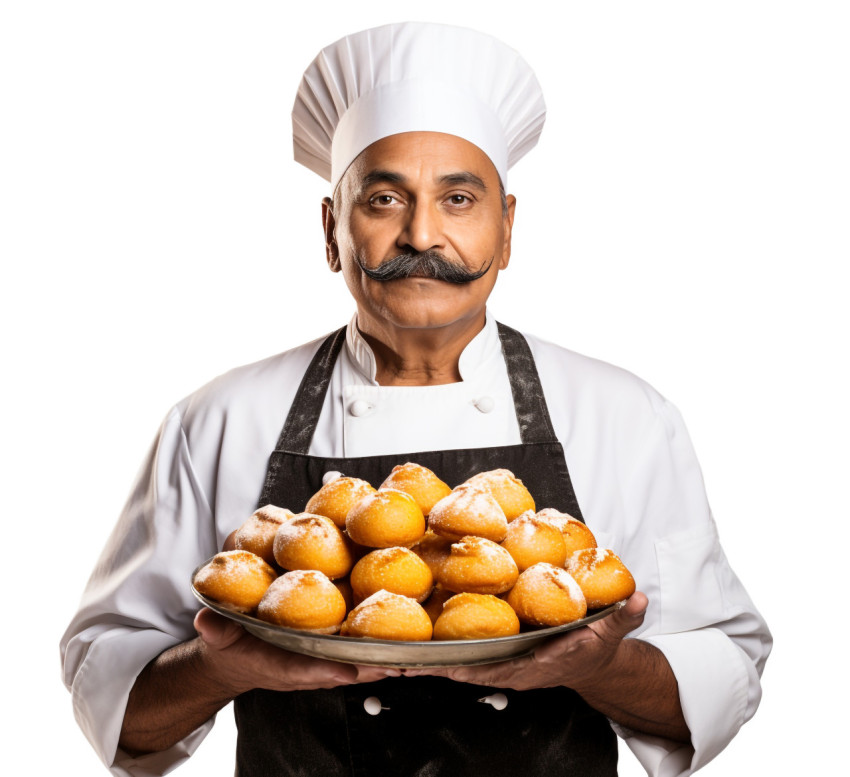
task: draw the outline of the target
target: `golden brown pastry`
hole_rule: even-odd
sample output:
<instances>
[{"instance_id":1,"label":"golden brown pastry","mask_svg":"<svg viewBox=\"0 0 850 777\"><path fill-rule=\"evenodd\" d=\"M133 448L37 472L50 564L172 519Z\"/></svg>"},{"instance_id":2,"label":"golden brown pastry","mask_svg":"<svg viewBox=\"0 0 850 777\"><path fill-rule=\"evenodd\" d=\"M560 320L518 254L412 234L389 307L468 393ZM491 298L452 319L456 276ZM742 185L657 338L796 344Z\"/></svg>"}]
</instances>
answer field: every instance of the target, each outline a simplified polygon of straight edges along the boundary
<instances>
[{"instance_id":1,"label":"golden brown pastry","mask_svg":"<svg viewBox=\"0 0 850 777\"><path fill-rule=\"evenodd\" d=\"M547 521L560 530L564 539L567 551L567 557L577 550L597 547L597 542L591 530L582 522L566 513L559 512L553 508L545 508L537 512L537 516Z\"/></svg>"},{"instance_id":2,"label":"golden brown pastry","mask_svg":"<svg viewBox=\"0 0 850 777\"><path fill-rule=\"evenodd\" d=\"M582 618L586 615L587 607L583 593L578 584L565 569L544 563L539 563L530 567L520 574L516 584L507 596L507 602L515 610L521 622L535 626L560 626Z\"/></svg>"},{"instance_id":3,"label":"golden brown pastry","mask_svg":"<svg viewBox=\"0 0 850 777\"><path fill-rule=\"evenodd\" d=\"M451 492L451 488L434 474L430 469L415 463L408 462L402 465L397 465L380 487L400 490L412 496L426 517L437 502Z\"/></svg>"},{"instance_id":4,"label":"golden brown pastry","mask_svg":"<svg viewBox=\"0 0 850 777\"><path fill-rule=\"evenodd\" d=\"M349 613L342 626L340 636L365 637L374 639L408 641L427 641L431 639L433 628L430 618L420 604L411 598L381 590L369 597L358 605Z\"/></svg>"},{"instance_id":5,"label":"golden brown pastry","mask_svg":"<svg viewBox=\"0 0 850 777\"><path fill-rule=\"evenodd\" d=\"M434 585L434 577L428 565L416 554L404 547L393 547L372 551L359 560L352 569L350 579L355 604L360 602L382 589L394 593L410 597L421 603L427 599Z\"/></svg>"},{"instance_id":6,"label":"golden brown pastry","mask_svg":"<svg viewBox=\"0 0 850 777\"><path fill-rule=\"evenodd\" d=\"M309 569L321 571L332 580L347 575L350 571L355 561L350 542L333 522L327 517L302 512L280 526L275 538L273 548L275 560L283 568L288 570Z\"/></svg>"},{"instance_id":7,"label":"golden brown pastry","mask_svg":"<svg viewBox=\"0 0 850 777\"><path fill-rule=\"evenodd\" d=\"M373 548L385 548L397 546L408 547L420 540L425 534L426 525L424 515L414 499L404 492L393 489L380 489L361 498L350 510L346 519L346 530L350 538L358 544Z\"/></svg>"},{"instance_id":8,"label":"golden brown pastry","mask_svg":"<svg viewBox=\"0 0 850 777\"><path fill-rule=\"evenodd\" d=\"M428 529L423 537L415 544L410 549L419 556L429 567L436 578L438 569L449 555L452 540L441 536Z\"/></svg>"},{"instance_id":9,"label":"golden brown pastry","mask_svg":"<svg viewBox=\"0 0 850 777\"><path fill-rule=\"evenodd\" d=\"M492 595L469 593L459 593L447 600L444 605L441 613L435 622L433 638L439 640L489 639L517 635L520 629L520 622L513 608L505 601Z\"/></svg>"},{"instance_id":10,"label":"golden brown pastry","mask_svg":"<svg viewBox=\"0 0 850 777\"><path fill-rule=\"evenodd\" d=\"M508 522L504 512L498 502L491 493L481 488L469 484L459 486L441 500L432 508L428 521L429 528L437 534L457 541L465 536L479 536L499 543L506 535Z\"/></svg>"},{"instance_id":11,"label":"golden brown pastry","mask_svg":"<svg viewBox=\"0 0 850 777\"><path fill-rule=\"evenodd\" d=\"M330 518L339 528L344 528L347 514L353 505L363 497L376 490L366 481L358 478L341 476L323 485L321 489L312 496L305 508L305 512L324 516Z\"/></svg>"},{"instance_id":12,"label":"golden brown pastry","mask_svg":"<svg viewBox=\"0 0 850 777\"><path fill-rule=\"evenodd\" d=\"M432 622L435 623L437 619L442 612L443 607L446 601L452 597L458 595L453 592L436 585L428 599L422 605Z\"/></svg>"},{"instance_id":13,"label":"golden brown pastry","mask_svg":"<svg viewBox=\"0 0 850 777\"><path fill-rule=\"evenodd\" d=\"M498 469L477 474L465 482L483 488L490 492L503 509L508 523L526 511L535 509L534 499L524 484L507 469Z\"/></svg>"},{"instance_id":14,"label":"golden brown pastry","mask_svg":"<svg viewBox=\"0 0 850 777\"><path fill-rule=\"evenodd\" d=\"M575 579L583 592L589 609L600 609L627 598L633 594L636 587L634 578L618 556L610 549L593 548L576 551L567 559L566 569Z\"/></svg>"},{"instance_id":15,"label":"golden brown pastry","mask_svg":"<svg viewBox=\"0 0 850 777\"><path fill-rule=\"evenodd\" d=\"M457 592L468 592L486 594L498 594L509 590L517 580L518 572L516 564L508 552L496 543L481 537L466 536L460 541L452 544L449 556L438 570L436 576L438 581L444 588Z\"/></svg>"},{"instance_id":16,"label":"golden brown pastry","mask_svg":"<svg viewBox=\"0 0 850 777\"><path fill-rule=\"evenodd\" d=\"M346 612L353 608L354 604L353 599L353 593L350 582L350 577L346 576L332 580L333 583L338 589L342 595L346 606Z\"/></svg>"},{"instance_id":17,"label":"golden brown pastry","mask_svg":"<svg viewBox=\"0 0 850 777\"><path fill-rule=\"evenodd\" d=\"M521 572L539 562L543 562L563 567L566 560L566 546L561 532L555 527L529 510L510 523L507 529L507 535L501 544L511 555Z\"/></svg>"},{"instance_id":18,"label":"golden brown pastry","mask_svg":"<svg viewBox=\"0 0 850 777\"><path fill-rule=\"evenodd\" d=\"M196 573L193 583L198 592L227 608L244 613L251 613L257 606L268 588L278 575L273 568L257 555L244 550L233 550L218 553Z\"/></svg>"},{"instance_id":19,"label":"golden brown pastry","mask_svg":"<svg viewBox=\"0 0 850 777\"><path fill-rule=\"evenodd\" d=\"M282 524L294 516L290 510L272 505L267 505L255 511L237 530L234 536L234 543L235 549L245 550L254 553L271 565L275 563L273 548L274 537Z\"/></svg>"},{"instance_id":20,"label":"golden brown pastry","mask_svg":"<svg viewBox=\"0 0 850 777\"><path fill-rule=\"evenodd\" d=\"M346 615L346 607L343 596L339 590L327 576L316 570L293 570L279 577L271 584L257 607L257 618L284 627L324 634L333 634L337 632Z\"/></svg>"}]
</instances>

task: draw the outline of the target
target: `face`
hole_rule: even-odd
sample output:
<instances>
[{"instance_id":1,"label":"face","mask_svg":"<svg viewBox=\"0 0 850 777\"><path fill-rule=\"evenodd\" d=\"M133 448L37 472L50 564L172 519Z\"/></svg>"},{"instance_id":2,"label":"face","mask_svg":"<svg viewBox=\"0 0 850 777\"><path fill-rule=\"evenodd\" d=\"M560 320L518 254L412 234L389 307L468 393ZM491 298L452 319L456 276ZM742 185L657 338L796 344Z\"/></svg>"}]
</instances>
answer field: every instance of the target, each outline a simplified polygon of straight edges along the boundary
<instances>
[{"instance_id":1,"label":"face","mask_svg":"<svg viewBox=\"0 0 850 777\"><path fill-rule=\"evenodd\" d=\"M358 156L341 179L334 202L324 200L323 213L328 263L333 271L341 271L357 304L361 329L372 325L426 329L483 321L486 303L500 270L508 265L515 199L510 195L504 209L498 174L489 158L476 146L456 136L429 132L413 132L390 136L371 145ZM484 271L480 278L466 283L452 283L427 277L414 277L385 281L369 278L362 268L374 269L398 255L434 251L454 265L474 273Z\"/></svg>"}]
</instances>

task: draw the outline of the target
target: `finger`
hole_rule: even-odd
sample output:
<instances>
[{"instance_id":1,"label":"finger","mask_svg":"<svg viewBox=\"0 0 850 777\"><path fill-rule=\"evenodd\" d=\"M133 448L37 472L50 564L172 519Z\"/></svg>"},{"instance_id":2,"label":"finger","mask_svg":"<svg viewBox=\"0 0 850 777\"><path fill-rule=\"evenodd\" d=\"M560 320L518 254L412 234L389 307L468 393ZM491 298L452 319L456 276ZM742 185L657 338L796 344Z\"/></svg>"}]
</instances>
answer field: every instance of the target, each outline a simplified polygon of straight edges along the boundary
<instances>
[{"instance_id":1,"label":"finger","mask_svg":"<svg viewBox=\"0 0 850 777\"><path fill-rule=\"evenodd\" d=\"M398 677L402 676L402 672L398 669L390 667L385 667L358 665L355 668L357 672L355 682L360 683L374 682L389 677Z\"/></svg>"},{"instance_id":2,"label":"finger","mask_svg":"<svg viewBox=\"0 0 850 777\"><path fill-rule=\"evenodd\" d=\"M230 646L243 636L244 631L239 624L218 614L207 608L202 608L196 615L194 621L194 627L205 643L211 647L219 650Z\"/></svg>"},{"instance_id":3,"label":"finger","mask_svg":"<svg viewBox=\"0 0 850 777\"><path fill-rule=\"evenodd\" d=\"M638 628L643 622L648 604L647 596L638 590L627 601L625 605L607 617L593 624L598 635L605 639L621 640L628 634Z\"/></svg>"}]
</instances>

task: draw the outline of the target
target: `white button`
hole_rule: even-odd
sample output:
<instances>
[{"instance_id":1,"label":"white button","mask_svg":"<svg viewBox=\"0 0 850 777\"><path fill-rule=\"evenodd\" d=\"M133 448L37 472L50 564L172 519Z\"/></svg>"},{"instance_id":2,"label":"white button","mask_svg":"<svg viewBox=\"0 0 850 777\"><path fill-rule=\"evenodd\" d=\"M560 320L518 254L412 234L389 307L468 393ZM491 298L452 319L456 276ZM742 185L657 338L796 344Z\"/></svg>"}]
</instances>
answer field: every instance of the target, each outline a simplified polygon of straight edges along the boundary
<instances>
[{"instance_id":1,"label":"white button","mask_svg":"<svg viewBox=\"0 0 850 777\"><path fill-rule=\"evenodd\" d=\"M372 410L373 406L365 400L359 399L351 403L349 407L349 412L356 417L361 417L366 415Z\"/></svg>"},{"instance_id":2,"label":"white button","mask_svg":"<svg viewBox=\"0 0 850 777\"><path fill-rule=\"evenodd\" d=\"M322 479L323 486L324 485L340 477L342 477L342 473L337 471L330 471L325 473Z\"/></svg>"},{"instance_id":3,"label":"white button","mask_svg":"<svg viewBox=\"0 0 850 777\"><path fill-rule=\"evenodd\" d=\"M365 699L363 705L366 712L370 715L375 716L379 714L383 708L380 701L377 697L373 696Z\"/></svg>"},{"instance_id":4,"label":"white button","mask_svg":"<svg viewBox=\"0 0 850 777\"><path fill-rule=\"evenodd\" d=\"M495 406L495 400L489 396L484 396L477 399L473 402L474 406L481 412L486 414L492 412Z\"/></svg>"},{"instance_id":5,"label":"white button","mask_svg":"<svg viewBox=\"0 0 850 777\"><path fill-rule=\"evenodd\" d=\"M502 692L484 697L477 701L488 704L492 706L497 710L501 710L505 709L508 703L507 697Z\"/></svg>"}]
</instances>

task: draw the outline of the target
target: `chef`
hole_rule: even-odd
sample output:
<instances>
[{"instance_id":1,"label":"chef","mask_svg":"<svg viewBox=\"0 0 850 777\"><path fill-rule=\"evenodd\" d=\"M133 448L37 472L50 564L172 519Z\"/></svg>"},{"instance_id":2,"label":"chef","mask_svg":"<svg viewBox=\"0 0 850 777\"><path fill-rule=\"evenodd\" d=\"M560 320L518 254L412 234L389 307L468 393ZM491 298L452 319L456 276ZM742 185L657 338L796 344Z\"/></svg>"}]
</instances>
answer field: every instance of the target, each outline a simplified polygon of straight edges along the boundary
<instances>
[{"instance_id":1,"label":"chef","mask_svg":"<svg viewBox=\"0 0 850 777\"><path fill-rule=\"evenodd\" d=\"M497 323L487 311L487 298L510 257L515 198L505 193L507 169L536 144L546 114L538 82L523 58L500 42L474 31L433 24L397 24L353 34L324 49L304 74L293 111L296 159L330 181L333 197L322 204L327 262L344 277L357 309L347 326L298 348L219 377L171 409L60 647L77 720L106 765L119 775L160 775L192 755L222 707L233 699L238 728L237 775L512 774L519 772L615 776L619 734L652 775L689 775L720 752L759 705L761 672L771 646L770 633L724 557L685 426L674 407L638 377ZM289 653L258 640L232 622L197 607L189 588L189 572L224 546L228 536L257 506L272 502L299 512L325 481L341 473L379 484L395 465L407 460L429 467L452 486L483 470L509 468L528 485L539 506L556 507L586 521L603 547L614 548L633 572L640 589L617 614L547 643L532 656L492 665L416 671L342 664Z\"/></svg>"}]
</instances>

